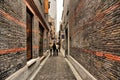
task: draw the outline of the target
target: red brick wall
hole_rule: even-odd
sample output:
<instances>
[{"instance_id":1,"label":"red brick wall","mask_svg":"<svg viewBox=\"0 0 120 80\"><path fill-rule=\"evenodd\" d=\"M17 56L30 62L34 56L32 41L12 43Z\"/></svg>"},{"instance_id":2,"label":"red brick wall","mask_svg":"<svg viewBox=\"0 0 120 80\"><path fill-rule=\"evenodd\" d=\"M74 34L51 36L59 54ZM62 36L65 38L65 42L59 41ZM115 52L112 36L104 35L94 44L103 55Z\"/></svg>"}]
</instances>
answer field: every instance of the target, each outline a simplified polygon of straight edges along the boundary
<instances>
[{"instance_id":1,"label":"red brick wall","mask_svg":"<svg viewBox=\"0 0 120 80\"><path fill-rule=\"evenodd\" d=\"M70 14L69 18L70 30L71 34L70 32L71 42L70 40L71 45L70 54L79 62L92 74L99 80L107 80L111 79L112 80L116 80L120 79L120 69L119 71L120 65L120 1L118 0L81 0L71 5L70 6ZM70 1L71 3L73 2L71 1ZM76 5L75 7L73 6Z\"/></svg>"}]
</instances>

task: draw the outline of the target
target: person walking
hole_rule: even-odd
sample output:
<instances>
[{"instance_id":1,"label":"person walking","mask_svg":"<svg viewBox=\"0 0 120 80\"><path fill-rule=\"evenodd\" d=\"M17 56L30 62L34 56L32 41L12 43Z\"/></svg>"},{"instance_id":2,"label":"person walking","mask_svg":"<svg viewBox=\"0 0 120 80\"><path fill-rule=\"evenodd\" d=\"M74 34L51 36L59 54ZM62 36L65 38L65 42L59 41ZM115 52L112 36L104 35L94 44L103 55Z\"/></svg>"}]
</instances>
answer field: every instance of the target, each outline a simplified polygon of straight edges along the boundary
<instances>
[{"instance_id":1,"label":"person walking","mask_svg":"<svg viewBox=\"0 0 120 80\"><path fill-rule=\"evenodd\" d=\"M54 42L53 47L53 55L54 57L56 50L56 46Z\"/></svg>"},{"instance_id":2,"label":"person walking","mask_svg":"<svg viewBox=\"0 0 120 80\"><path fill-rule=\"evenodd\" d=\"M58 57L58 52L59 46L60 45L56 44L56 54Z\"/></svg>"},{"instance_id":3,"label":"person walking","mask_svg":"<svg viewBox=\"0 0 120 80\"><path fill-rule=\"evenodd\" d=\"M49 46L50 52L50 56L52 56L52 44L51 42Z\"/></svg>"}]
</instances>

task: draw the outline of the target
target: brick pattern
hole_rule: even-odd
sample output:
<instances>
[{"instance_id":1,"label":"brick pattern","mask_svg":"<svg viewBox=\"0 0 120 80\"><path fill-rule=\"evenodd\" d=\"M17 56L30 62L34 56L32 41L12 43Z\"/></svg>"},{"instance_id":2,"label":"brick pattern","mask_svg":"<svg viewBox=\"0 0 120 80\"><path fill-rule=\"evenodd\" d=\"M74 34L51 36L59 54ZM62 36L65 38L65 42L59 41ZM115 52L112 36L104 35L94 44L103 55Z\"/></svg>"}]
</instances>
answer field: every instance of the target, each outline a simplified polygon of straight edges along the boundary
<instances>
[{"instance_id":1,"label":"brick pattern","mask_svg":"<svg viewBox=\"0 0 120 80\"><path fill-rule=\"evenodd\" d=\"M26 55L26 49L27 51L26 42L26 37L27 39L26 30L26 5L24 1L20 0L0 0L0 80L4 80L18 70L26 65L27 60ZM38 17L34 14L33 20L32 31L32 52L33 50L32 58L35 58L39 56L39 48L41 47L39 43L40 43L39 21Z\"/></svg>"},{"instance_id":2,"label":"brick pattern","mask_svg":"<svg viewBox=\"0 0 120 80\"><path fill-rule=\"evenodd\" d=\"M119 74L120 74L118 69L120 68L120 27L120 1L116 0L80 0L80 1L71 5L70 6L71 11L73 11L73 10L72 6L77 5L74 10L76 11L72 12L70 12L69 20L71 35L70 33L71 39L71 49L70 54L79 62L93 75L99 80L119 80L120 78ZM91 54L88 54L89 53Z\"/></svg>"},{"instance_id":3,"label":"brick pattern","mask_svg":"<svg viewBox=\"0 0 120 80\"><path fill-rule=\"evenodd\" d=\"M12 16L13 16L17 19L22 19L22 7L23 9L22 4L20 0L15 1L17 0L1 0L0 3L1 9L2 9L7 13L8 13ZM13 5L14 5L14 6L13 7ZM19 10L18 11L18 9L19 9Z\"/></svg>"},{"instance_id":4,"label":"brick pattern","mask_svg":"<svg viewBox=\"0 0 120 80\"><path fill-rule=\"evenodd\" d=\"M24 65L26 64L26 56L25 51L18 51L20 52L16 52L4 55L0 55L0 79L3 80L4 80L9 76L21 68L25 66Z\"/></svg>"},{"instance_id":5,"label":"brick pattern","mask_svg":"<svg viewBox=\"0 0 120 80\"><path fill-rule=\"evenodd\" d=\"M26 22L23 21L26 21L25 16L25 14L22 14L25 12L26 8L27 7L23 6L23 2L22 2L19 0L1 0L0 3L0 79L3 80L12 74L16 71L23 67L26 63L26 48L25 50L26 44L26 31L25 27L27 26L24 26Z\"/></svg>"},{"instance_id":6,"label":"brick pattern","mask_svg":"<svg viewBox=\"0 0 120 80\"><path fill-rule=\"evenodd\" d=\"M43 43L43 51L44 53L47 49L48 51L48 46L47 41L48 43L47 38L47 32L48 31L44 30L44 34Z\"/></svg>"},{"instance_id":7,"label":"brick pattern","mask_svg":"<svg viewBox=\"0 0 120 80\"><path fill-rule=\"evenodd\" d=\"M39 49L40 45L39 47L40 43L39 45L40 39L39 31L40 33L39 28L39 23L36 16L34 16L33 21L33 25L32 30L33 28L32 37L33 51L32 50L33 54L33 58L37 58L39 55ZM35 47L34 48L34 46L35 46Z\"/></svg>"},{"instance_id":8,"label":"brick pattern","mask_svg":"<svg viewBox=\"0 0 120 80\"><path fill-rule=\"evenodd\" d=\"M44 17L44 19L46 21L46 23L45 23L42 26L44 29L43 35L44 37L43 37L43 52L45 52L46 50L48 50L48 38L47 37L48 36L47 33L48 32L47 30L46 27L45 27L46 25L45 24L48 24L47 22L48 22L48 17L47 14L45 14L45 7L44 7L45 6L44 0L43 1L35 0L34 2L35 2L36 5L37 7L40 12L41 16ZM39 27L38 28L36 28L36 30L38 29L39 30ZM38 36L39 36L39 33ZM39 40L39 37L38 40ZM47 25L47 26L49 26ZM38 23L37 23L38 24ZM37 37L37 36L36 36ZM38 42L37 43L38 43Z\"/></svg>"}]
</instances>

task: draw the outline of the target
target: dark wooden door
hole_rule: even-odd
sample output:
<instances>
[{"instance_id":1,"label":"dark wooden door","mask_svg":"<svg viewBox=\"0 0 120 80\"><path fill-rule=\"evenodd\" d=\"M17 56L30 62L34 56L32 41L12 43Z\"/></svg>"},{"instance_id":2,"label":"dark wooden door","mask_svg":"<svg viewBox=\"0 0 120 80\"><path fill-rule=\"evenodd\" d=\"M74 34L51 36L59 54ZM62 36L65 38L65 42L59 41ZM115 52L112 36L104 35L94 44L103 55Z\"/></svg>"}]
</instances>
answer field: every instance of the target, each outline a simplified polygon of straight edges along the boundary
<instances>
[{"instance_id":1,"label":"dark wooden door","mask_svg":"<svg viewBox=\"0 0 120 80\"><path fill-rule=\"evenodd\" d=\"M42 56L43 54L43 42L44 30L43 26L39 23L39 28L40 32L39 36L40 35L39 48L39 55Z\"/></svg>"},{"instance_id":2,"label":"dark wooden door","mask_svg":"<svg viewBox=\"0 0 120 80\"><path fill-rule=\"evenodd\" d=\"M30 60L32 57L32 17L33 17L32 13L28 10L27 11L27 60Z\"/></svg>"}]
</instances>

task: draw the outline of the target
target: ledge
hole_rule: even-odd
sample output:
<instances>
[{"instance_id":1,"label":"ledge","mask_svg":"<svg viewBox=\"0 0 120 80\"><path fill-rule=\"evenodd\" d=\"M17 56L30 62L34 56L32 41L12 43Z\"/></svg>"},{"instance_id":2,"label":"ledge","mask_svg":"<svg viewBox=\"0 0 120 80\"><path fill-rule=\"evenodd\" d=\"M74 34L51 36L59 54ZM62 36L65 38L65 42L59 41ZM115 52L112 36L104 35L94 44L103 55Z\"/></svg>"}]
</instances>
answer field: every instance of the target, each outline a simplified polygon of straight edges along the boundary
<instances>
[{"instance_id":1,"label":"ledge","mask_svg":"<svg viewBox=\"0 0 120 80\"><path fill-rule=\"evenodd\" d=\"M87 71L82 65L71 56L69 54L68 59L73 66L79 74L83 80L97 80L94 76Z\"/></svg>"},{"instance_id":2,"label":"ledge","mask_svg":"<svg viewBox=\"0 0 120 80\"><path fill-rule=\"evenodd\" d=\"M24 67L20 69L11 75L6 79L4 80L21 80L17 78L19 77L19 76L23 74L24 76L26 71L27 71L28 67L26 66L24 66Z\"/></svg>"},{"instance_id":3,"label":"ledge","mask_svg":"<svg viewBox=\"0 0 120 80\"><path fill-rule=\"evenodd\" d=\"M45 58L45 56L41 56L43 57L39 57L29 60L24 67L20 69L11 75L7 77L9 78L4 79L7 80L27 80L27 79L31 74L35 69L36 71L36 69L39 65Z\"/></svg>"},{"instance_id":4,"label":"ledge","mask_svg":"<svg viewBox=\"0 0 120 80\"><path fill-rule=\"evenodd\" d=\"M35 63L36 63L37 59L31 59L31 60L27 62L27 66L30 67Z\"/></svg>"}]
</instances>

